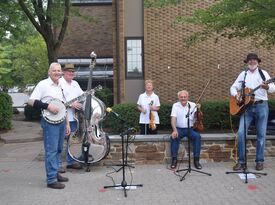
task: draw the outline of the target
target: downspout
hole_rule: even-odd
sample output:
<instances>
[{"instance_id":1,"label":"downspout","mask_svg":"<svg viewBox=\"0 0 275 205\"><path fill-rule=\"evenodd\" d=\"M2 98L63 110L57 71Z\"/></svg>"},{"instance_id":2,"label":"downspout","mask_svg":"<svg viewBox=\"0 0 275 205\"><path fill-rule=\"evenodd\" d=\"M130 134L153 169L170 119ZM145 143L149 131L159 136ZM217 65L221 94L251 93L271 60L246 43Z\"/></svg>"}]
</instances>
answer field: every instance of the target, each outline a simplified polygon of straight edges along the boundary
<instances>
[{"instance_id":1,"label":"downspout","mask_svg":"<svg viewBox=\"0 0 275 205\"><path fill-rule=\"evenodd\" d=\"M120 85L120 40L119 33L120 29L119 22L119 0L116 0L116 5L115 3L116 9L115 7L116 11L116 54L117 70L117 80L116 78L117 84L117 104L121 103L120 102L120 96L121 92Z\"/></svg>"}]
</instances>

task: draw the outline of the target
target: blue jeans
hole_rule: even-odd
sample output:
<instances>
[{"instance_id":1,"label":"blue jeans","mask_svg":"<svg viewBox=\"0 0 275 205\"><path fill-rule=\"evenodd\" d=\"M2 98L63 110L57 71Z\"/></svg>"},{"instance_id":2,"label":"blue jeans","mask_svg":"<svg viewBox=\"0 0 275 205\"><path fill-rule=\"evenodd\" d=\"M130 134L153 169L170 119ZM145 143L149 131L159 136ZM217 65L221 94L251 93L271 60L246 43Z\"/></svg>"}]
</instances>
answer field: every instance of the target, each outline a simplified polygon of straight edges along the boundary
<instances>
[{"instance_id":1,"label":"blue jeans","mask_svg":"<svg viewBox=\"0 0 275 205\"><path fill-rule=\"evenodd\" d=\"M171 136L171 156L173 157L177 157L180 141L183 137L187 137L188 135L188 128L177 128L178 136L178 137L174 139ZM201 143L201 137L199 133L193 130L193 128L189 128L190 133L190 140L194 141L193 142L193 156L196 157L200 157Z\"/></svg>"},{"instance_id":2,"label":"blue jeans","mask_svg":"<svg viewBox=\"0 0 275 205\"><path fill-rule=\"evenodd\" d=\"M66 139L67 141L66 156L67 165L72 165L74 161L74 160L69 154L69 137L68 135ZM70 121L70 126L71 132L75 132L76 131L78 126L77 121Z\"/></svg>"},{"instance_id":3,"label":"blue jeans","mask_svg":"<svg viewBox=\"0 0 275 205\"><path fill-rule=\"evenodd\" d=\"M262 103L249 106L245 113L241 115L239 126L238 135L238 162L242 164L245 163L245 138L244 134L246 133L247 136L247 131L253 119L254 119L256 127L257 142L256 145L256 163L262 163L265 161L264 160L265 139L266 135L267 123L269 111L267 100ZM246 130L244 130L244 114L245 116L246 126Z\"/></svg>"},{"instance_id":4,"label":"blue jeans","mask_svg":"<svg viewBox=\"0 0 275 205\"><path fill-rule=\"evenodd\" d=\"M57 174L59 166L59 159L62 152L66 126L65 121L59 124L51 124L47 122L42 118L41 121L41 126L43 129L44 144L45 154L45 166L46 170L47 184L49 184L53 183L57 181Z\"/></svg>"}]
</instances>

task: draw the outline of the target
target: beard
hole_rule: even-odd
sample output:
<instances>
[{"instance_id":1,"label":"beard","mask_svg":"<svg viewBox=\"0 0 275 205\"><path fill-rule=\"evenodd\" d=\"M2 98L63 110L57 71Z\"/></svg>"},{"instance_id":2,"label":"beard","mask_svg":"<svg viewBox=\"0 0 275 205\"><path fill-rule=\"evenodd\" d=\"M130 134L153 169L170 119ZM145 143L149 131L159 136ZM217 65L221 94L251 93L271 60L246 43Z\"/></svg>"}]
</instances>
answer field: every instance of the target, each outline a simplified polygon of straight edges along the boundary
<instances>
[{"instance_id":1,"label":"beard","mask_svg":"<svg viewBox=\"0 0 275 205\"><path fill-rule=\"evenodd\" d=\"M248 65L249 70L254 71L258 66L258 64L254 64L252 65Z\"/></svg>"}]
</instances>

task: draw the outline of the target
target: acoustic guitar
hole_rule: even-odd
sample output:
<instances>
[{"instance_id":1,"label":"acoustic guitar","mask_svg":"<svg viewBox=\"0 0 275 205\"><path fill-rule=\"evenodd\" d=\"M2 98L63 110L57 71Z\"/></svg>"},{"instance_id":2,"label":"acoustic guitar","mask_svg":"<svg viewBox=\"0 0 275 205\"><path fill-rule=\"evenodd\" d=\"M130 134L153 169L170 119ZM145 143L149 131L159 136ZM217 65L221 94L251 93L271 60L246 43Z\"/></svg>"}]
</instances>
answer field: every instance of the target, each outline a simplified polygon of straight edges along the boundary
<instances>
[{"instance_id":1,"label":"acoustic guitar","mask_svg":"<svg viewBox=\"0 0 275 205\"><path fill-rule=\"evenodd\" d=\"M253 89L247 88L244 89L244 93L242 98L241 96L241 100L239 102L235 97L231 96L230 99L230 103L229 105L230 109L230 114L233 115L239 115L243 113L247 108L249 106L253 104L254 102L254 100L255 94L253 93L261 87L260 85ZM275 81L275 77L264 82L267 84L271 83ZM239 90L238 94L241 94Z\"/></svg>"}]
</instances>

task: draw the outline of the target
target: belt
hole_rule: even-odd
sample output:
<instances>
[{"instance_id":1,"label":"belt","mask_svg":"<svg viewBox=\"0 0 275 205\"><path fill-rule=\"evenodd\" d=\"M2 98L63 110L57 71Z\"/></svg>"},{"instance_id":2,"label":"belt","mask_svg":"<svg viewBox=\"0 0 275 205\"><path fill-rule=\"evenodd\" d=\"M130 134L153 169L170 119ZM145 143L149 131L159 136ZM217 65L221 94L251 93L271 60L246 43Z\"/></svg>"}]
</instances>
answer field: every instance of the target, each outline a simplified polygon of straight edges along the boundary
<instances>
[{"instance_id":1,"label":"belt","mask_svg":"<svg viewBox=\"0 0 275 205\"><path fill-rule=\"evenodd\" d=\"M254 104L257 105L255 104L260 104L264 102L264 100L258 100L260 101L255 101Z\"/></svg>"}]
</instances>

